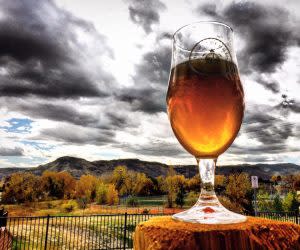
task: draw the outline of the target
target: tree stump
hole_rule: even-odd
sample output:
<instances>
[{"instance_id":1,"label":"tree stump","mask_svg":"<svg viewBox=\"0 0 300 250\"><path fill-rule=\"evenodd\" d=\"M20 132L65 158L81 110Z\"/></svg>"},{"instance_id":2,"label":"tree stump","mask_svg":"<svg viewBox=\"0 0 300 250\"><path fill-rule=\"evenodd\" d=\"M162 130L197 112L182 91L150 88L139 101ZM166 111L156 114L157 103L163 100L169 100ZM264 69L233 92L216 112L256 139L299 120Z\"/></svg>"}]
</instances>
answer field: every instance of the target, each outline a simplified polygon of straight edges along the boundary
<instances>
[{"instance_id":1,"label":"tree stump","mask_svg":"<svg viewBox=\"0 0 300 250\"><path fill-rule=\"evenodd\" d=\"M277 221L262 218L248 217L246 222L236 224L218 225L195 224L172 220L171 216L153 217L146 222L141 223L136 227L134 235L134 250L160 250L164 249L173 250L229 250L259 250L263 249L294 250L300 249L300 226L293 223Z\"/></svg>"}]
</instances>

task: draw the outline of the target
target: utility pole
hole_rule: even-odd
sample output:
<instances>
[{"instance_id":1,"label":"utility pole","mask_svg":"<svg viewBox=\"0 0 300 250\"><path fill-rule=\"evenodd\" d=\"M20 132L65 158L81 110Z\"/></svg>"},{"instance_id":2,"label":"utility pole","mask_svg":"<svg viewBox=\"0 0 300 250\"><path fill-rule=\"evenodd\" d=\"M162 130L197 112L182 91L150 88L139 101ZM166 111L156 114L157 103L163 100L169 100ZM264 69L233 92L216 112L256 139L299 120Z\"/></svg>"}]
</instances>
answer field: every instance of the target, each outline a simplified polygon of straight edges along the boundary
<instances>
[{"instance_id":1,"label":"utility pole","mask_svg":"<svg viewBox=\"0 0 300 250\"><path fill-rule=\"evenodd\" d=\"M257 216L257 198L256 191L258 187L258 177L256 176L251 176L251 181L252 187L254 190L254 204L255 216Z\"/></svg>"}]
</instances>

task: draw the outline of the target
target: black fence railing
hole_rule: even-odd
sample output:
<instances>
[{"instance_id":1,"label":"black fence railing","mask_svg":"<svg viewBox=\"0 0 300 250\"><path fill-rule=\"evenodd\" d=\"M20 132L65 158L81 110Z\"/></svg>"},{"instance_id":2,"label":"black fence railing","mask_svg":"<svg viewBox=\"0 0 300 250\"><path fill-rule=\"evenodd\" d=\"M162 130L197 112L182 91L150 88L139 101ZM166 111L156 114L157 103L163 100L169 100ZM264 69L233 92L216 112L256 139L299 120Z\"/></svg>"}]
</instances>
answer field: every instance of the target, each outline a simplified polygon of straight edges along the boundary
<instances>
[{"instance_id":1,"label":"black fence railing","mask_svg":"<svg viewBox=\"0 0 300 250\"><path fill-rule=\"evenodd\" d=\"M79 216L55 216L33 217L1 217L0 220L5 221L0 232L0 244L0 249L4 249L1 244L5 244L9 245L7 249L18 250L24 250L31 249L37 250L71 249L77 250L82 249L87 250L96 249L100 250L109 249L132 249L133 245L132 235L137 224L154 216L159 216L163 214L126 214L110 214ZM258 216L278 220L288 221L300 224L298 212L283 213L273 212L258 212ZM1 234L6 239L1 241ZM12 244L7 244L12 241Z\"/></svg>"},{"instance_id":2,"label":"black fence railing","mask_svg":"<svg viewBox=\"0 0 300 250\"><path fill-rule=\"evenodd\" d=\"M150 214L126 214L93 215L81 216L54 216L32 217L7 217L6 227L6 231L9 232L12 238L12 245L11 249L16 250L39 249L43 250L62 249L82 249L86 250L95 249L132 249L133 245L132 234L137 224L147 220L151 217L161 215L159 214L152 215Z\"/></svg>"},{"instance_id":3,"label":"black fence railing","mask_svg":"<svg viewBox=\"0 0 300 250\"><path fill-rule=\"evenodd\" d=\"M300 224L299 212L297 211L293 211L295 212L257 212L257 216L266 218L270 219L283 221L297 223L295 224Z\"/></svg>"}]
</instances>

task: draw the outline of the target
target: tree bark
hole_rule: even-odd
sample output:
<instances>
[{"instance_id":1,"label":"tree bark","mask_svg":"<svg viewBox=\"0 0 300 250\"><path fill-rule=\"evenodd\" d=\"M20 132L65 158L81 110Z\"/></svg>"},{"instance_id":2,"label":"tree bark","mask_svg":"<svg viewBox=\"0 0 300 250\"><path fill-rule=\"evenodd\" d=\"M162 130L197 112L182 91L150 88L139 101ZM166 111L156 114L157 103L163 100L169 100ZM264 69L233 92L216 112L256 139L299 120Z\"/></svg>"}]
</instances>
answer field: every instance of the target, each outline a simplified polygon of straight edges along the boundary
<instances>
[{"instance_id":1,"label":"tree bark","mask_svg":"<svg viewBox=\"0 0 300 250\"><path fill-rule=\"evenodd\" d=\"M277 221L262 218L248 217L247 221L243 223L223 225L212 225L188 223L174 220L169 216L153 217L146 222L141 223L136 227L134 235L134 249L138 250L201 250L255 250L276 249L281 250L285 249L296 250L300 249L300 226L293 223Z\"/></svg>"}]
</instances>

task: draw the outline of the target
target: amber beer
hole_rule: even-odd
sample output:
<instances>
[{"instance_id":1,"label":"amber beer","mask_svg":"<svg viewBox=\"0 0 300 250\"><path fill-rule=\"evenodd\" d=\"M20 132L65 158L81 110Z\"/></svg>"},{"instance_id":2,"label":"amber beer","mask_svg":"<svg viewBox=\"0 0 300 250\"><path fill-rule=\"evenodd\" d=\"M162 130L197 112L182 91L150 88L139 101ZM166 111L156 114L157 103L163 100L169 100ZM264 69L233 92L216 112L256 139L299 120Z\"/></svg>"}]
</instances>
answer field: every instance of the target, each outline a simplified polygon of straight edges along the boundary
<instances>
[{"instance_id":1,"label":"amber beer","mask_svg":"<svg viewBox=\"0 0 300 250\"><path fill-rule=\"evenodd\" d=\"M194 59L182 63L175 66L171 71L168 93L167 98L168 113L172 128L178 140L187 151L196 157L201 158L215 158L224 152L233 142L240 128L242 122L244 110L244 96L236 65L234 63L224 60L213 61L204 59Z\"/></svg>"}]
</instances>

